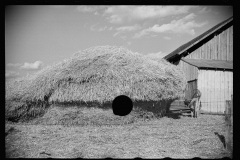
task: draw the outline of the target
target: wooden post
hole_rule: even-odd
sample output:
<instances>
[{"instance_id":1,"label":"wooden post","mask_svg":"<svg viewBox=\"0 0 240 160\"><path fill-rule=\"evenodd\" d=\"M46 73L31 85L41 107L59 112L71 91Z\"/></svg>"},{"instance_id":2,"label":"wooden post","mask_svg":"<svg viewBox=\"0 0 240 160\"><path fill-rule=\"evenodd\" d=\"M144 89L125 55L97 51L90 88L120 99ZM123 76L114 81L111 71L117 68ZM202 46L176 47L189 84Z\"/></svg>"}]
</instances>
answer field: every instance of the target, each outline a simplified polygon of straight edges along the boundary
<instances>
[{"instance_id":1,"label":"wooden post","mask_svg":"<svg viewBox=\"0 0 240 160\"><path fill-rule=\"evenodd\" d=\"M233 125L232 127L233 122L232 124L233 118L233 97L231 96L232 101L231 99L230 102L228 99L226 102L225 110L225 114L226 130L226 150L230 151L232 154L232 148L233 138L232 140L233 135L232 131Z\"/></svg>"}]
</instances>

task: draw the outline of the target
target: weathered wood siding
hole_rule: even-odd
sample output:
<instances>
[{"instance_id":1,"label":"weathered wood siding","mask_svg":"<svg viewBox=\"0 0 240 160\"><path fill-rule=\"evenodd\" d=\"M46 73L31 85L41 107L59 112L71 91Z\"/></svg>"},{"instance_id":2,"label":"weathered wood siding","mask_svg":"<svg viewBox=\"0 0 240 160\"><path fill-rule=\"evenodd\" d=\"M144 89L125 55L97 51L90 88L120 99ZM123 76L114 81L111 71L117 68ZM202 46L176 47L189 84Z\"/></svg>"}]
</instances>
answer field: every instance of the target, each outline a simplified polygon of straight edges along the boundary
<instances>
[{"instance_id":1,"label":"weathered wood siding","mask_svg":"<svg viewBox=\"0 0 240 160\"><path fill-rule=\"evenodd\" d=\"M206 112L217 112L224 113L226 100L231 100L231 96L233 93L233 72L229 71L221 71L203 70L199 70L198 79L198 89L201 91L202 95L201 100L200 98L202 105L202 110Z\"/></svg>"},{"instance_id":2,"label":"weathered wood siding","mask_svg":"<svg viewBox=\"0 0 240 160\"><path fill-rule=\"evenodd\" d=\"M198 68L187 63L181 60L180 59L180 63L179 61L178 68L179 66L184 73L185 73L185 78L186 76L187 81L191 81L197 79L198 79Z\"/></svg>"},{"instance_id":3,"label":"weathered wood siding","mask_svg":"<svg viewBox=\"0 0 240 160\"><path fill-rule=\"evenodd\" d=\"M233 26L230 27L219 34L214 36L211 40L204 44L200 47L185 57L183 58L196 59L207 59L212 60L210 59L217 60L222 60L233 61Z\"/></svg>"}]
</instances>

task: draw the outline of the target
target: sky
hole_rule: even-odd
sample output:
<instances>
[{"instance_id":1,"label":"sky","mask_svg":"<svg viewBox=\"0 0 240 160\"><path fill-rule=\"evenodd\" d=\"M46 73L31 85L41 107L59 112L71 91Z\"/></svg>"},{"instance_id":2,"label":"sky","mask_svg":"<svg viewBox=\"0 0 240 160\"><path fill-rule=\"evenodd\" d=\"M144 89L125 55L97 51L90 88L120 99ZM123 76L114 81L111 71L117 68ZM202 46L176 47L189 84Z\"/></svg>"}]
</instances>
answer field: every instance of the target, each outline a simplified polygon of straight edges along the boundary
<instances>
[{"instance_id":1,"label":"sky","mask_svg":"<svg viewBox=\"0 0 240 160\"><path fill-rule=\"evenodd\" d=\"M172 5L168 6L157 6L159 5L150 6L130 5L126 6L114 5L98 6L90 5L82 6L72 5L45 5L20 5L14 6L5 7L5 81L33 74L45 67L68 58L78 51L86 49L90 47L103 45L122 46L132 51L153 57L162 57L170 53L180 46L186 43L219 23L234 15L232 6L176 6Z\"/></svg>"}]
</instances>

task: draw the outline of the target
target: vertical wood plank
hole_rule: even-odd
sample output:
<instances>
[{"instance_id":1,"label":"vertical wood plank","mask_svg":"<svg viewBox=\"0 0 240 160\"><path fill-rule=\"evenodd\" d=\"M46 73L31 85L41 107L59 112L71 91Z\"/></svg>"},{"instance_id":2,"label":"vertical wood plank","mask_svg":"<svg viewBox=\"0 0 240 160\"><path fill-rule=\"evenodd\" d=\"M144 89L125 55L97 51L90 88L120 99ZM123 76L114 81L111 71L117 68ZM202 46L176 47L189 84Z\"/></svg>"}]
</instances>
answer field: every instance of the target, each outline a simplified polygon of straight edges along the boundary
<instances>
[{"instance_id":1,"label":"vertical wood plank","mask_svg":"<svg viewBox=\"0 0 240 160\"><path fill-rule=\"evenodd\" d=\"M219 50L218 45L219 39L218 35L219 36L218 34L216 37L216 60L220 60L218 58L219 56L219 52L218 54Z\"/></svg>"},{"instance_id":2,"label":"vertical wood plank","mask_svg":"<svg viewBox=\"0 0 240 160\"><path fill-rule=\"evenodd\" d=\"M225 84L226 90L226 94L225 98L228 100L232 99L231 98L229 91L229 77L230 75L228 71L226 72L225 73Z\"/></svg>"},{"instance_id":3,"label":"vertical wood plank","mask_svg":"<svg viewBox=\"0 0 240 160\"><path fill-rule=\"evenodd\" d=\"M204 50L205 50L205 54L206 58L204 59L208 59L207 50L207 43L205 43Z\"/></svg>"},{"instance_id":4,"label":"vertical wood plank","mask_svg":"<svg viewBox=\"0 0 240 160\"><path fill-rule=\"evenodd\" d=\"M209 61L211 58L210 47L210 43L208 41L208 57Z\"/></svg>"},{"instance_id":5,"label":"vertical wood plank","mask_svg":"<svg viewBox=\"0 0 240 160\"><path fill-rule=\"evenodd\" d=\"M222 34L220 32L219 37L219 57L220 59L218 60L222 60L222 47L221 42L222 38Z\"/></svg>"},{"instance_id":6,"label":"vertical wood plank","mask_svg":"<svg viewBox=\"0 0 240 160\"><path fill-rule=\"evenodd\" d=\"M205 87L204 84L204 80L202 72L202 70L197 71L199 72L198 77L199 75L199 81L200 85L199 86L201 87L201 91L202 95L201 98L202 106L202 110L204 110L205 106L205 102L204 104L205 100L204 97L205 99L205 89L204 91Z\"/></svg>"},{"instance_id":7,"label":"vertical wood plank","mask_svg":"<svg viewBox=\"0 0 240 160\"><path fill-rule=\"evenodd\" d=\"M222 109L224 108L224 103L225 101L224 96L224 91L225 93L224 89L225 91L224 84L224 74L225 73L221 72L221 96L222 106L221 110Z\"/></svg>"},{"instance_id":8,"label":"vertical wood plank","mask_svg":"<svg viewBox=\"0 0 240 160\"><path fill-rule=\"evenodd\" d=\"M224 43L224 48L225 60L227 60L227 30L225 30L225 34Z\"/></svg>"},{"instance_id":9,"label":"vertical wood plank","mask_svg":"<svg viewBox=\"0 0 240 160\"><path fill-rule=\"evenodd\" d=\"M218 46L219 44L218 48L219 46L219 60L221 60L221 34L219 34L219 41Z\"/></svg>"},{"instance_id":10,"label":"vertical wood plank","mask_svg":"<svg viewBox=\"0 0 240 160\"><path fill-rule=\"evenodd\" d=\"M205 44L207 44L207 54L208 56L207 58L209 61L210 57L209 44L209 42Z\"/></svg>"},{"instance_id":11,"label":"vertical wood plank","mask_svg":"<svg viewBox=\"0 0 240 160\"><path fill-rule=\"evenodd\" d=\"M222 34L225 32L222 32L221 37L221 60L224 60L224 47L223 43L224 39L224 35Z\"/></svg>"},{"instance_id":12,"label":"vertical wood plank","mask_svg":"<svg viewBox=\"0 0 240 160\"><path fill-rule=\"evenodd\" d=\"M221 45L220 43L221 47L221 60L224 60L223 45L223 36L224 38L223 33L222 31L221 36Z\"/></svg>"},{"instance_id":13,"label":"vertical wood plank","mask_svg":"<svg viewBox=\"0 0 240 160\"><path fill-rule=\"evenodd\" d=\"M204 47L205 59L209 59L207 57L207 44L205 42Z\"/></svg>"},{"instance_id":14,"label":"vertical wood plank","mask_svg":"<svg viewBox=\"0 0 240 160\"><path fill-rule=\"evenodd\" d=\"M226 53L226 58L228 62L229 60L229 27L227 30L227 35L226 48L227 46Z\"/></svg>"},{"instance_id":15,"label":"vertical wood plank","mask_svg":"<svg viewBox=\"0 0 240 160\"><path fill-rule=\"evenodd\" d=\"M222 100L223 102L222 97L222 86L221 83L222 85L221 81L222 81L221 77L222 79L221 74L222 71L219 71L219 109L222 109Z\"/></svg>"},{"instance_id":16,"label":"vertical wood plank","mask_svg":"<svg viewBox=\"0 0 240 160\"><path fill-rule=\"evenodd\" d=\"M217 60L217 43L216 45L217 40L217 36L215 34L214 39L214 48L215 56L215 60Z\"/></svg>"},{"instance_id":17,"label":"vertical wood plank","mask_svg":"<svg viewBox=\"0 0 240 160\"><path fill-rule=\"evenodd\" d=\"M216 78L216 71L213 71L213 77L212 81L213 85L212 95L213 95L212 101L213 101L214 108L217 112L216 99L216 82L215 84Z\"/></svg>"},{"instance_id":18,"label":"vertical wood plank","mask_svg":"<svg viewBox=\"0 0 240 160\"><path fill-rule=\"evenodd\" d=\"M205 55L204 44L202 46L202 58L205 59Z\"/></svg>"},{"instance_id":19,"label":"vertical wood plank","mask_svg":"<svg viewBox=\"0 0 240 160\"><path fill-rule=\"evenodd\" d=\"M222 72L223 76L223 89L224 87L223 92L223 101L224 101L228 100L226 98L226 79L225 74L226 76L225 72L226 73L225 71Z\"/></svg>"},{"instance_id":20,"label":"vertical wood plank","mask_svg":"<svg viewBox=\"0 0 240 160\"><path fill-rule=\"evenodd\" d=\"M230 72L230 92L232 96L233 93L233 72Z\"/></svg>"},{"instance_id":21,"label":"vertical wood plank","mask_svg":"<svg viewBox=\"0 0 240 160\"><path fill-rule=\"evenodd\" d=\"M209 89L208 93L209 101L208 99L209 103L209 104L211 112L214 112L212 105L212 82L211 84L212 80L212 72L213 71L209 70L207 71L209 75L208 82Z\"/></svg>"},{"instance_id":22,"label":"vertical wood plank","mask_svg":"<svg viewBox=\"0 0 240 160\"><path fill-rule=\"evenodd\" d=\"M233 61L233 25L230 30L230 58L231 56L230 60Z\"/></svg>"},{"instance_id":23,"label":"vertical wood plank","mask_svg":"<svg viewBox=\"0 0 240 160\"><path fill-rule=\"evenodd\" d=\"M205 44L203 46L203 58L206 59L206 55Z\"/></svg>"},{"instance_id":24,"label":"vertical wood plank","mask_svg":"<svg viewBox=\"0 0 240 160\"><path fill-rule=\"evenodd\" d=\"M205 104L205 83L204 79L205 81L204 76L201 69L200 71L199 69L199 79L198 83L199 81L199 86L201 90L202 95L201 95L202 109L200 110L205 111L205 107L206 109Z\"/></svg>"},{"instance_id":25,"label":"vertical wood plank","mask_svg":"<svg viewBox=\"0 0 240 160\"><path fill-rule=\"evenodd\" d=\"M197 56L198 54L197 59L200 59L200 48L198 48L197 51Z\"/></svg>"},{"instance_id":26,"label":"vertical wood plank","mask_svg":"<svg viewBox=\"0 0 240 160\"><path fill-rule=\"evenodd\" d=\"M222 31L221 36L221 45L220 43L221 47L221 60L224 60L223 45L223 36L224 38L223 33Z\"/></svg>"},{"instance_id":27,"label":"vertical wood plank","mask_svg":"<svg viewBox=\"0 0 240 160\"><path fill-rule=\"evenodd\" d=\"M206 107L207 105L207 109L210 113L211 111L209 107L209 74L208 73L210 72L208 72L204 70L204 71L206 75L206 105L207 103Z\"/></svg>"},{"instance_id":28,"label":"vertical wood plank","mask_svg":"<svg viewBox=\"0 0 240 160\"><path fill-rule=\"evenodd\" d=\"M211 59L214 59L213 50L213 39L211 39L210 44L210 49Z\"/></svg>"},{"instance_id":29,"label":"vertical wood plank","mask_svg":"<svg viewBox=\"0 0 240 160\"><path fill-rule=\"evenodd\" d=\"M216 101L216 105L218 112L220 110L219 103L220 98L219 97L219 71L216 71L215 76L215 87Z\"/></svg>"},{"instance_id":30,"label":"vertical wood plank","mask_svg":"<svg viewBox=\"0 0 240 160\"><path fill-rule=\"evenodd\" d=\"M210 60L212 56L211 55L211 39L208 43L208 50L209 54L209 58Z\"/></svg>"},{"instance_id":31,"label":"vertical wood plank","mask_svg":"<svg viewBox=\"0 0 240 160\"><path fill-rule=\"evenodd\" d=\"M215 50L215 35L213 38L213 45L212 43L213 49L213 58L215 61L216 57L215 53L216 55Z\"/></svg>"}]
</instances>

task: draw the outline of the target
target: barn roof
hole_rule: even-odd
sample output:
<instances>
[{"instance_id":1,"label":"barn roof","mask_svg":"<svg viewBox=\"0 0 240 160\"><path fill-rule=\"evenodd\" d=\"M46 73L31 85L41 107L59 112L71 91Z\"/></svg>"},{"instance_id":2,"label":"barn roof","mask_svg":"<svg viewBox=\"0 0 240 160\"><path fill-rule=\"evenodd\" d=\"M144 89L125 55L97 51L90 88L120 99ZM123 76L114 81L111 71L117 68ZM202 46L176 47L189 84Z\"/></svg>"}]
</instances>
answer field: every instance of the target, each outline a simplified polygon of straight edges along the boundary
<instances>
[{"instance_id":1,"label":"barn roof","mask_svg":"<svg viewBox=\"0 0 240 160\"><path fill-rule=\"evenodd\" d=\"M180 60L182 60L187 63L199 68L205 68L220 69L228 69L232 70L233 68L233 62L231 61L217 60L213 60L197 59L189 59L183 58Z\"/></svg>"},{"instance_id":2,"label":"barn roof","mask_svg":"<svg viewBox=\"0 0 240 160\"><path fill-rule=\"evenodd\" d=\"M201 41L218 32L225 26L228 24L232 23L233 21L233 17L230 17L230 18L218 24L205 32L197 37L186 43L181 46L169 54L164 57L164 59L168 60L176 56L180 55L193 47Z\"/></svg>"}]
</instances>

